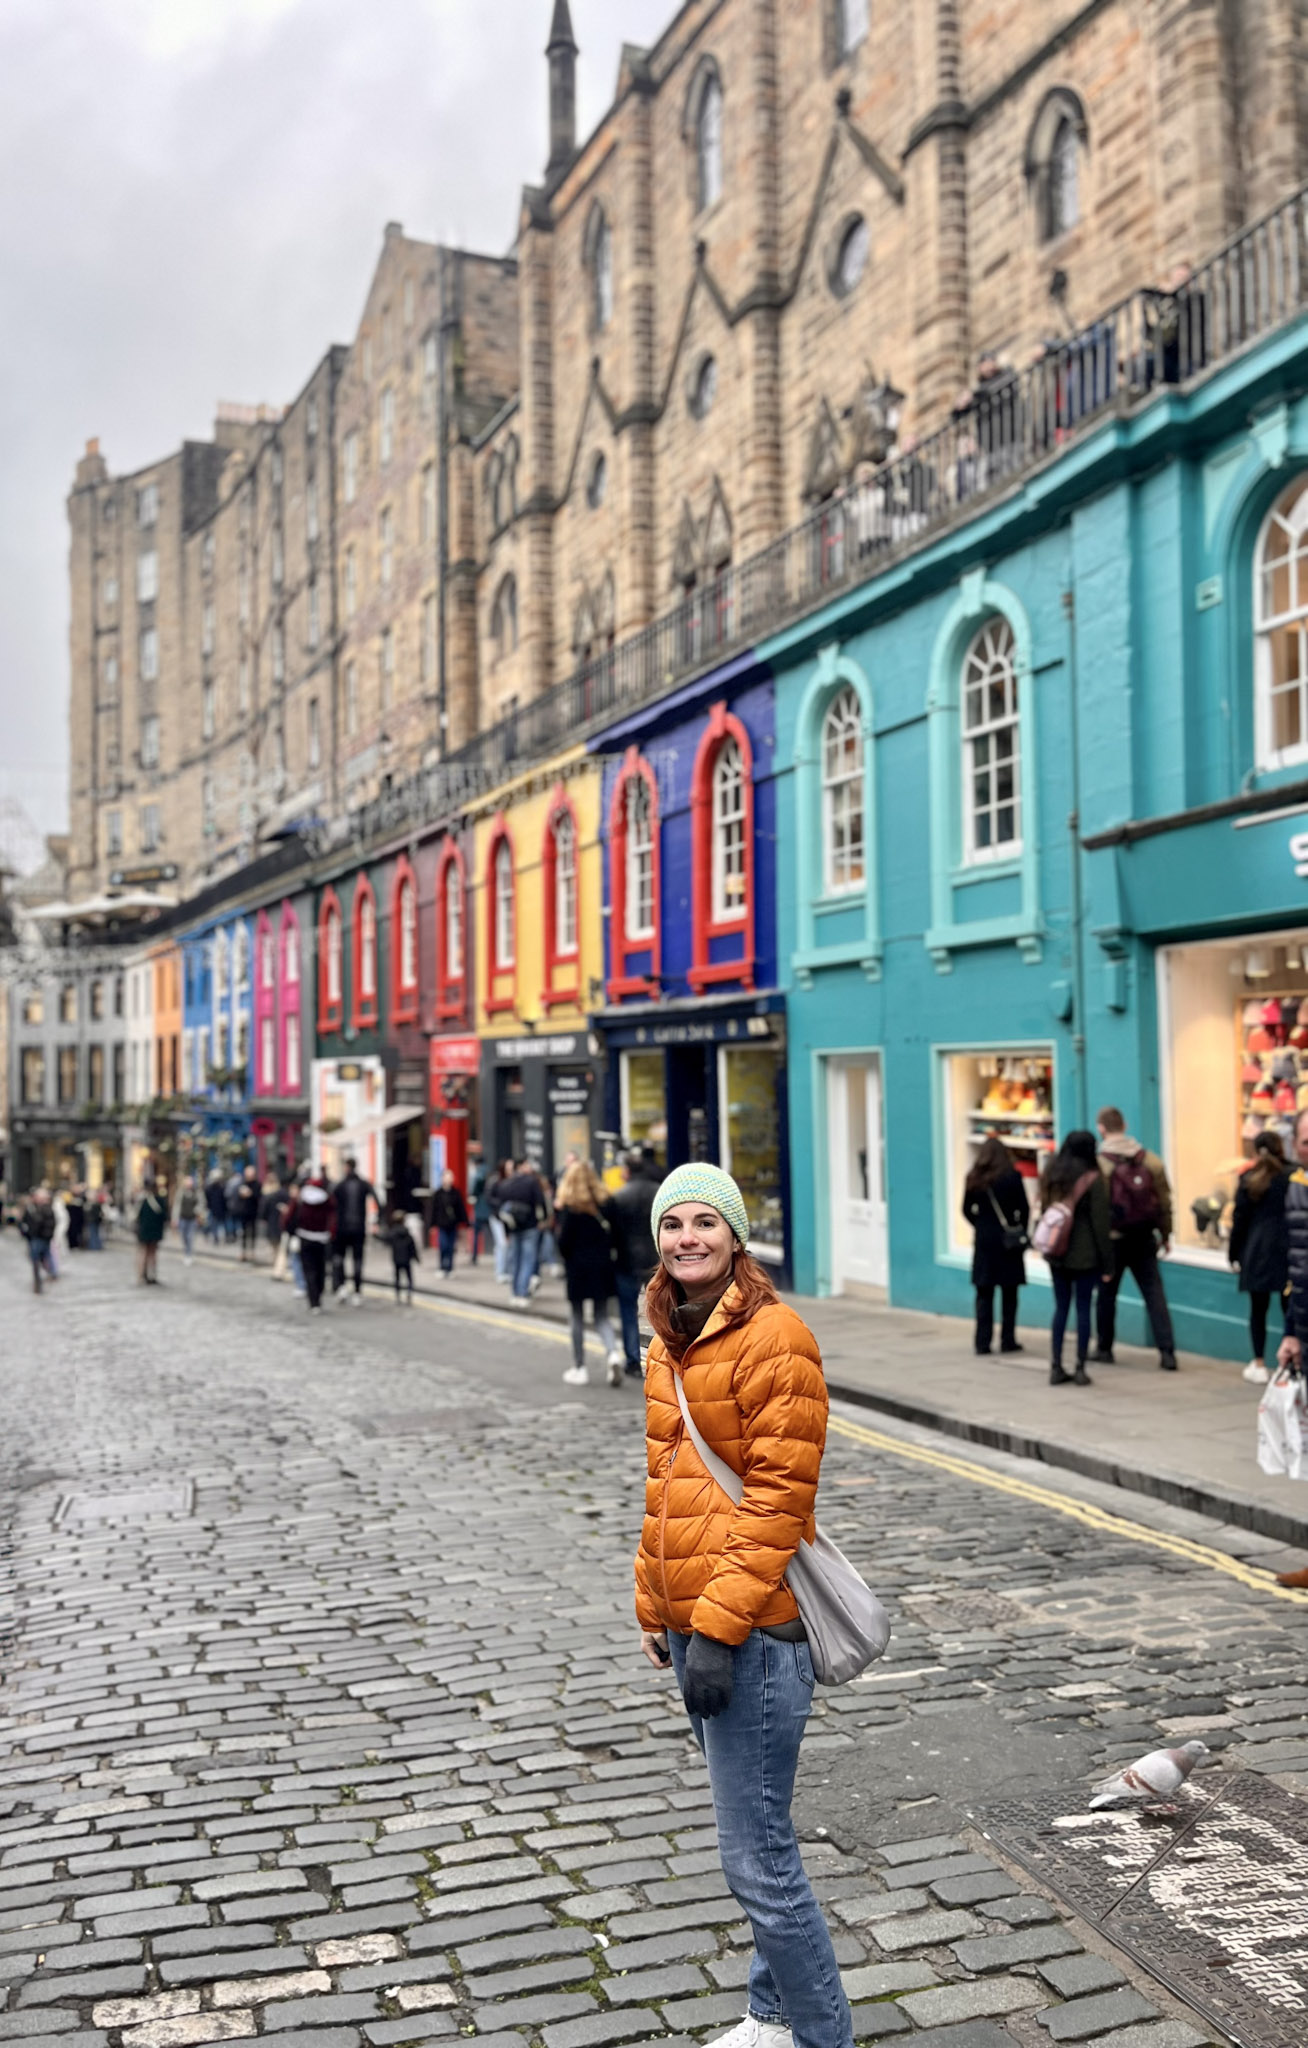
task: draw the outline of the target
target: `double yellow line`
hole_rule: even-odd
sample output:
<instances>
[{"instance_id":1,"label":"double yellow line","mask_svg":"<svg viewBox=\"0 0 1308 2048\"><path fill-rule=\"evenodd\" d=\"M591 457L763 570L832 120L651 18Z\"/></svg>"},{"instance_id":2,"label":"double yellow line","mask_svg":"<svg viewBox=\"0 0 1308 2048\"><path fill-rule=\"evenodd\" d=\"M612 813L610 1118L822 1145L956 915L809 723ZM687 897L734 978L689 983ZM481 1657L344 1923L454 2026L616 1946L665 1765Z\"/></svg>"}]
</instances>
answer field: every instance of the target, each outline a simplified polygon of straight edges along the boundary
<instances>
[{"instance_id":1,"label":"double yellow line","mask_svg":"<svg viewBox=\"0 0 1308 2048\"><path fill-rule=\"evenodd\" d=\"M1102 1533L1166 1552L1196 1565L1219 1572L1246 1587L1293 1604L1308 1605L1308 1592L1279 1586L1269 1573L1262 1572L1212 1547L1185 1537L1154 1530L1113 1514L1101 1508L946 1452L915 1444L833 1415L828 1430L877 1451L924 1465L1052 1511Z\"/></svg>"}]
</instances>

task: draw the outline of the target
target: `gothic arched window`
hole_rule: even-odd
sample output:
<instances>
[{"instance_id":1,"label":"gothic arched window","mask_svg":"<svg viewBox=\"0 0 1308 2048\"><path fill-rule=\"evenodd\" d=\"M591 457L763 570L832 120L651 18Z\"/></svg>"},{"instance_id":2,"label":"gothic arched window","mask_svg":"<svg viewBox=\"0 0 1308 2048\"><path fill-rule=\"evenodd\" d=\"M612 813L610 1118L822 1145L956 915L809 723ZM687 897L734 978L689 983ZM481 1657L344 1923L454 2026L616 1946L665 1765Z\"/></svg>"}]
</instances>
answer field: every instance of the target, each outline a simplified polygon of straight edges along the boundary
<instances>
[{"instance_id":1,"label":"gothic arched window","mask_svg":"<svg viewBox=\"0 0 1308 2048\"><path fill-rule=\"evenodd\" d=\"M720 198L723 187L723 90L715 68L706 72L700 91L696 123L697 198L700 211L709 208Z\"/></svg>"},{"instance_id":2,"label":"gothic arched window","mask_svg":"<svg viewBox=\"0 0 1308 2048\"><path fill-rule=\"evenodd\" d=\"M1037 235L1042 242L1053 241L1077 225L1083 213L1081 183L1088 136L1086 117L1079 97L1067 87L1056 87L1047 94L1033 122L1028 141L1025 167L1035 209Z\"/></svg>"},{"instance_id":3,"label":"gothic arched window","mask_svg":"<svg viewBox=\"0 0 1308 2048\"><path fill-rule=\"evenodd\" d=\"M838 691L823 720L821 744L824 891L833 895L863 886L865 872L864 835L864 757L862 712L854 686L846 684Z\"/></svg>"},{"instance_id":4,"label":"gothic arched window","mask_svg":"<svg viewBox=\"0 0 1308 2048\"><path fill-rule=\"evenodd\" d=\"M612 230L602 209L597 205L592 211L587 227L585 245L585 262L590 275L592 325L595 332L604 332L612 322L614 308L613 247Z\"/></svg>"}]
</instances>

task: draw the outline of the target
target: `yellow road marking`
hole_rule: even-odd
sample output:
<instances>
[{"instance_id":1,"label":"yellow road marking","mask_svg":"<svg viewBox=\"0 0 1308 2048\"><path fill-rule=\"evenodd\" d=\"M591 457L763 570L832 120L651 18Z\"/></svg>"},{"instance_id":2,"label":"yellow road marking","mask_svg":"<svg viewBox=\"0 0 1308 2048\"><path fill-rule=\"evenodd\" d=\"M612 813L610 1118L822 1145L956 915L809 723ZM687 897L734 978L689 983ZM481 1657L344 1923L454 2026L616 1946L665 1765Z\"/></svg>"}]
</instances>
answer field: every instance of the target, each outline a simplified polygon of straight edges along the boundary
<instances>
[{"instance_id":1,"label":"yellow road marking","mask_svg":"<svg viewBox=\"0 0 1308 2048\"><path fill-rule=\"evenodd\" d=\"M1258 1571L1216 1549L1185 1537L1157 1531L1113 1514L1090 1503L1076 1500L1011 1475L1003 1474L950 1453L915 1444L833 1415L829 1420L829 1429L851 1440L906 1460L921 1463L975 1484L982 1485L1051 1510L1098 1531L1163 1551L1228 1576L1249 1588L1293 1604L1308 1605L1308 1591L1279 1586L1269 1573Z\"/></svg>"}]
</instances>

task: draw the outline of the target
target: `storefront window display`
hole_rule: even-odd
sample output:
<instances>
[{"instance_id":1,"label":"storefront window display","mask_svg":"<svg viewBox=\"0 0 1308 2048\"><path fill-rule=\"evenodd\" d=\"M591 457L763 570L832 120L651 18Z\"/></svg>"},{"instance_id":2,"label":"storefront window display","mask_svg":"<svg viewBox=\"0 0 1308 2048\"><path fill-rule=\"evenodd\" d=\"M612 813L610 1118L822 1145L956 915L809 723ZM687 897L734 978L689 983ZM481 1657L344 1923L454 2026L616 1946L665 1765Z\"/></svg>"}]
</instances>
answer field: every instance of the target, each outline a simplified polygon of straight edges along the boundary
<instances>
[{"instance_id":1,"label":"storefront window display","mask_svg":"<svg viewBox=\"0 0 1308 2048\"><path fill-rule=\"evenodd\" d=\"M760 1259L775 1263L784 1259L784 1228L781 1183L781 1149L777 1094L777 1057L773 1048L725 1046L719 1050L719 1095L723 1164L735 1178L743 1193L751 1223L751 1249Z\"/></svg>"},{"instance_id":2,"label":"storefront window display","mask_svg":"<svg viewBox=\"0 0 1308 2048\"><path fill-rule=\"evenodd\" d=\"M667 1111L664 1056L661 1051L651 1052L625 1052L621 1055L622 1097L622 1130L629 1143L651 1147L660 1168L667 1168Z\"/></svg>"},{"instance_id":3,"label":"storefront window display","mask_svg":"<svg viewBox=\"0 0 1308 2048\"><path fill-rule=\"evenodd\" d=\"M1308 930L1165 948L1158 955L1161 1070L1163 1074L1164 1147L1175 1195L1175 1245L1184 1253L1225 1266L1236 1182L1252 1157L1254 1141L1264 1129L1278 1132L1291 1159L1296 1112L1308 1106Z\"/></svg>"},{"instance_id":4,"label":"storefront window display","mask_svg":"<svg viewBox=\"0 0 1308 2048\"><path fill-rule=\"evenodd\" d=\"M1039 1173L1055 1147L1054 1098L1054 1064L1051 1048L983 1049L942 1054L944 1133L947 1152L947 1248L952 1254L971 1255L972 1232L962 1215L964 1183L984 1139L994 1134L1003 1140L1023 1177L1034 1218L1039 1209Z\"/></svg>"}]
</instances>

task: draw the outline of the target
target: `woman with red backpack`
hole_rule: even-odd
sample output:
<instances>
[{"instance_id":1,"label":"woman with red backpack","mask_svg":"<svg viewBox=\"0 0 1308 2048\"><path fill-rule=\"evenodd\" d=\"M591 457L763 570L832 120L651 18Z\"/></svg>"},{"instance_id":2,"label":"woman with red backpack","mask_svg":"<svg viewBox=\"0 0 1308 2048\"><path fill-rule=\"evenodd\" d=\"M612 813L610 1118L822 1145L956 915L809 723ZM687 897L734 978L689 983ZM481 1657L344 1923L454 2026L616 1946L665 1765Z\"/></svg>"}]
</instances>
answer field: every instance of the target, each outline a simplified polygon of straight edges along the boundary
<instances>
[{"instance_id":1,"label":"woman with red backpack","mask_svg":"<svg viewBox=\"0 0 1308 2048\"><path fill-rule=\"evenodd\" d=\"M1041 1176L1042 1212L1033 1240L1034 1248L1047 1258L1054 1287L1055 1307L1051 1334L1050 1385L1092 1385L1085 1366L1091 1338L1092 1311L1096 1281L1112 1282L1114 1266L1108 1186L1099 1167L1095 1136L1088 1131L1073 1131L1065 1137L1061 1151L1047 1163ZM1077 1331L1076 1367L1070 1376L1062 1366L1063 1343L1073 1299L1076 1305Z\"/></svg>"}]
</instances>

